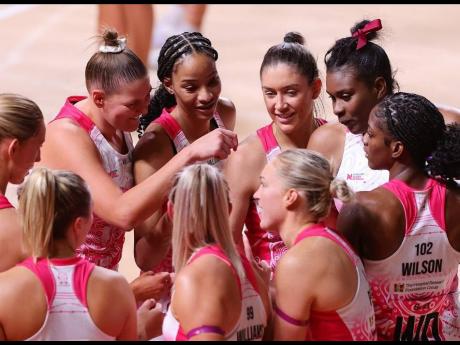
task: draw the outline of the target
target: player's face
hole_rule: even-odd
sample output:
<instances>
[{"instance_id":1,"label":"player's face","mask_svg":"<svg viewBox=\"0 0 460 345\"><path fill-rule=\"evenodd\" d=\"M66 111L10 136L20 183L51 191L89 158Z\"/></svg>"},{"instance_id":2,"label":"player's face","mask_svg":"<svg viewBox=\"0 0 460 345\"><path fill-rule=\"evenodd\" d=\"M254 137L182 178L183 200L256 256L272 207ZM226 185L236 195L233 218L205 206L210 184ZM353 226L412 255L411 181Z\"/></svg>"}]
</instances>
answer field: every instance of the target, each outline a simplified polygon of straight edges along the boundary
<instances>
[{"instance_id":1,"label":"player's face","mask_svg":"<svg viewBox=\"0 0 460 345\"><path fill-rule=\"evenodd\" d=\"M107 115L106 120L110 123L113 128L129 132L136 130L138 126L140 116L147 113L152 88L148 77L139 79L123 85L113 94L106 96L104 104L104 110Z\"/></svg>"},{"instance_id":2,"label":"player's face","mask_svg":"<svg viewBox=\"0 0 460 345\"><path fill-rule=\"evenodd\" d=\"M192 53L181 58L175 65L173 70L172 77L166 84L173 93L176 100L178 113L184 116L188 116L193 119L200 119L208 121L212 118L216 110L217 104L221 91L221 82L216 67L214 59L203 53Z\"/></svg>"},{"instance_id":3,"label":"player's face","mask_svg":"<svg viewBox=\"0 0 460 345\"><path fill-rule=\"evenodd\" d=\"M21 142L19 142L12 158L12 169L9 182L15 184L19 184L23 182L25 177L36 162L40 161L40 155L41 147L45 139L46 128L44 122L42 121L36 134L33 136Z\"/></svg>"},{"instance_id":4,"label":"player's face","mask_svg":"<svg viewBox=\"0 0 460 345\"><path fill-rule=\"evenodd\" d=\"M385 126L382 122L382 119L375 116L375 107L370 113L367 131L365 133L363 138L364 148L369 167L375 170L390 169L393 161L392 155L391 142L392 140L385 130L384 131Z\"/></svg>"},{"instance_id":5,"label":"player's face","mask_svg":"<svg viewBox=\"0 0 460 345\"><path fill-rule=\"evenodd\" d=\"M260 224L261 228L270 231L278 231L278 230L286 215L286 211L283 204L283 198L286 192L286 188L282 184L278 176L273 162L271 162L266 165L261 174L260 179L260 185L254 196L257 203L257 208L260 219Z\"/></svg>"},{"instance_id":6,"label":"player's face","mask_svg":"<svg viewBox=\"0 0 460 345\"><path fill-rule=\"evenodd\" d=\"M334 114L337 115L339 122L346 126L354 134L363 134L366 130L370 112L375 105L379 102L377 91L371 88L365 83L357 78L356 73L351 67L343 67L338 69L327 72L326 81L326 91L331 99Z\"/></svg>"},{"instance_id":7,"label":"player's face","mask_svg":"<svg viewBox=\"0 0 460 345\"><path fill-rule=\"evenodd\" d=\"M302 126L308 126L311 122L313 114L314 99L318 98L321 88L321 83L319 79L315 80L310 84L305 76L299 73L295 67L284 63L276 63L278 64L266 66L261 73L261 83L264 100L267 110L274 124L284 133L288 134Z\"/></svg>"}]
</instances>

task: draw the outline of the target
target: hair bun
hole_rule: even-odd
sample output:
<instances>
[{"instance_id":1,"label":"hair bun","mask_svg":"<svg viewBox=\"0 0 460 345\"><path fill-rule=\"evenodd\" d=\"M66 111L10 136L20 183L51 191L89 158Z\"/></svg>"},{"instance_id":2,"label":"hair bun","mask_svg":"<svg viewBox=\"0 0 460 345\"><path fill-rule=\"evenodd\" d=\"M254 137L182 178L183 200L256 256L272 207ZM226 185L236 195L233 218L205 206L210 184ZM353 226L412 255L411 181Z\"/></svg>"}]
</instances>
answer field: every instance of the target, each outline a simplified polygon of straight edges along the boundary
<instances>
[{"instance_id":1,"label":"hair bun","mask_svg":"<svg viewBox=\"0 0 460 345\"><path fill-rule=\"evenodd\" d=\"M118 32L114 29L110 28L106 28L101 36L103 40L103 44L99 47L99 51L105 53L118 53L123 51L126 47L126 37L119 37Z\"/></svg>"},{"instance_id":2,"label":"hair bun","mask_svg":"<svg viewBox=\"0 0 460 345\"><path fill-rule=\"evenodd\" d=\"M300 33L296 32L288 32L284 37L283 41L286 43L297 43L301 45L304 45L304 41L305 41L303 37Z\"/></svg>"},{"instance_id":3,"label":"hair bun","mask_svg":"<svg viewBox=\"0 0 460 345\"><path fill-rule=\"evenodd\" d=\"M350 31L352 35L360 29L363 29L365 25L371 22L370 20L366 19L360 22L356 23L350 30ZM377 38L378 36L378 35L377 31L371 31L367 33L366 34L367 40L373 40Z\"/></svg>"}]
</instances>

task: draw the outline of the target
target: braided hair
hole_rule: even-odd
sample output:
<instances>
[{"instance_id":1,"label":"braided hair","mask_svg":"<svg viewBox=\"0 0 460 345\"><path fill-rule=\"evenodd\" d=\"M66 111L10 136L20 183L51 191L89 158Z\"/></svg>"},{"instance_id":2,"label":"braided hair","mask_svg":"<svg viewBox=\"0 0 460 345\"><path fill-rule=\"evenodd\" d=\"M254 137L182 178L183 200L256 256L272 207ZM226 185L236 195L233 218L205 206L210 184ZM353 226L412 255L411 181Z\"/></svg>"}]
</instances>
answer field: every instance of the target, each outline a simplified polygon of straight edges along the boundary
<instances>
[{"instance_id":1,"label":"braided hair","mask_svg":"<svg viewBox=\"0 0 460 345\"><path fill-rule=\"evenodd\" d=\"M177 61L187 55L194 53L201 53L211 57L215 62L218 58L218 53L212 46L211 41L198 32L185 32L178 35L174 35L168 38L162 47L159 54L157 76L161 83L151 99L147 114L141 117L138 129L139 137L141 137L145 130L151 122L160 116L163 108L168 108L177 105L175 96L168 92L163 83L165 78L171 78L174 67Z\"/></svg>"},{"instance_id":2,"label":"braided hair","mask_svg":"<svg viewBox=\"0 0 460 345\"><path fill-rule=\"evenodd\" d=\"M460 125L453 124L446 127L443 117L435 105L423 96L409 93L399 92L385 98L376 107L375 116L383 121L384 126L391 136L403 143L417 167L421 169L429 176L437 179L446 184L451 185L455 183L454 178L458 178L460 174Z\"/></svg>"},{"instance_id":3,"label":"braided hair","mask_svg":"<svg viewBox=\"0 0 460 345\"><path fill-rule=\"evenodd\" d=\"M378 77L383 77L386 83L388 94L393 94L395 89L400 88L394 77L389 59L384 49L371 41L377 39L379 36L377 32L373 31L366 34L367 44L363 47L357 50L358 38L351 36L339 39L335 43L326 53L324 59L327 73L336 71L344 67L351 68L355 71L357 78L365 83L371 88ZM371 21L363 20L350 29L352 35Z\"/></svg>"}]
</instances>

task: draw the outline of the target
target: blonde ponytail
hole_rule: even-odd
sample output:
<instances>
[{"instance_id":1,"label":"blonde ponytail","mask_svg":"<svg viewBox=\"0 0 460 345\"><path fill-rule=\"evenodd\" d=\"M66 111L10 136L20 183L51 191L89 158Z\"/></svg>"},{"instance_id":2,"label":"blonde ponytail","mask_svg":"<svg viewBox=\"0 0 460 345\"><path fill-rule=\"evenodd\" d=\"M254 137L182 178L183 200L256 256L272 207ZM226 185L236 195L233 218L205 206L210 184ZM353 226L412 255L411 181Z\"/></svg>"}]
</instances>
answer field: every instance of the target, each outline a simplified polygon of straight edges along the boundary
<instances>
[{"instance_id":1,"label":"blonde ponytail","mask_svg":"<svg viewBox=\"0 0 460 345\"><path fill-rule=\"evenodd\" d=\"M54 171L43 167L34 169L28 178L21 193L19 200L19 212L23 227L24 240L33 257L48 257L53 247L54 241L65 239L67 231L72 222L78 217L87 217L90 215L91 203L91 197L87 186L83 179L75 173L67 171Z\"/></svg>"},{"instance_id":2,"label":"blonde ponytail","mask_svg":"<svg viewBox=\"0 0 460 345\"><path fill-rule=\"evenodd\" d=\"M55 177L51 171L45 168L37 168L28 178L22 191L19 200L19 210L22 221L24 237L27 246L33 257L48 257L48 248L51 246L55 208L55 194L56 184Z\"/></svg>"}]
</instances>

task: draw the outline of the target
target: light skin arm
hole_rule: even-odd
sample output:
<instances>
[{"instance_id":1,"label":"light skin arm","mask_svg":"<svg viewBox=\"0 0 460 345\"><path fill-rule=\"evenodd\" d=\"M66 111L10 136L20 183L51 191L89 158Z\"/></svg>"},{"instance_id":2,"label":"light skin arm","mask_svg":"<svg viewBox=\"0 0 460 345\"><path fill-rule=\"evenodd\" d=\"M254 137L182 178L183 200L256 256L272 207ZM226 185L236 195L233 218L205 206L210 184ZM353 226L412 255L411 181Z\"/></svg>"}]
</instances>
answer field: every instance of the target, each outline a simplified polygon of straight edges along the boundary
<instances>
[{"instance_id":1,"label":"light skin arm","mask_svg":"<svg viewBox=\"0 0 460 345\"><path fill-rule=\"evenodd\" d=\"M225 178L229 186L229 191L232 208L229 219L231 228L236 244L242 248L243 244L242 232L249 207L251 198L257 189L260 183L259 176L266 162L266 158L261 145L255 140L258 140L255 136L247 139L242 143L237 152L232 153L225 164L224 171Z\"/></svg>"},{"instance_id":2,"label":"light skin arm","mask_svg":"<svg viewBox=\"0 0 460 345\"><path fill-rule=\"evenodd\" d=\"M100 267L95 267L88 281L87 300L89 312L96 325L107 334L115 336L117 340L137 340L137 315L135 299L131 289L127 281L120 273Z\"/></svg>"},{"instance_id":3,"label":"light skin arm","mask_svg":"<svg viewBox=\"0 0 460 345\"><path fill-rule=\"evenodd\" d=\"M307 147L307 149L312 150L321 154L329 161L333 169L333 175L336 176L341 163L343 153L345 137L345 126L338 123L327 123L314 131L310 137Z\"/></svg>"},{"instance_id":4,"label":"light skin arm","mask_svg":"<svg viewBox=\"0 0 460 345\"><path fill-rule=\"evenodd\" d=\"M313 258L310 260L305 259L299 260L289 253L286 253L277 265L274 277L276 305L285 313L296 320L302 321L306 321L310 319L310 312L316 296L316 287L322 276L317 273L321 271ZM306 339L309 332L309 325L301 326L294 325L282 319L279 315L274 312L274 340L297 340L302 341Z\"/></svg>"},{"instance_id":5,"label":"light skin arm","mask_svg":"<svg viewBox=\"0 0 460 345\"><path fill-rule=\"evenodd\" d=\"M0 260L0 272L6 271L7 269L11 268L16 264L26 258L26 251L22 244L22 230L20 226L17 211L13 208L0 210L0 251L2 254Z\"/></svg>"},{"instance_id":6,"label":"light skin arm","mask_svg":"<svg viewBox=\"0 0 460 345\"><path fill-rule=\"evenodd\" d=\"M226 333L230 331L234 326L239 318L241 305L238 288L236 280L229 267L224 263L218 259L210 255L205 255L186 267L176 276L175 289L171 306L174 315L179 322L186 335L192 329L206 325L219 327ZM223 340L224 336L214 333L204 333L191 337L190 340Z\"/></svg>"},{"instance_id":7,"label":"light skin arm","mask_svg":"<svg viewBox=\"0 0 460 345\"><path fill-rule=\"evenodd\" d=\"M148 218L153 212L161 207L170 188L173 177L182 167L196 160L203 160L213 156L223 160L237 145L236 134L230 131L218 129L199 139L176 155L162 168L139 185L135 186L124 193L112 180L108 174L104 171L98 151L89 137L83 130L67 120L62 120L50 123L42 153L42 160L41 165L56 169L67 169L79 174L88 184L93 197L95 213L104 220L126 230L130 230ZM64 142L65 150L61 149Z\"/></svg>"}]
</instances>

